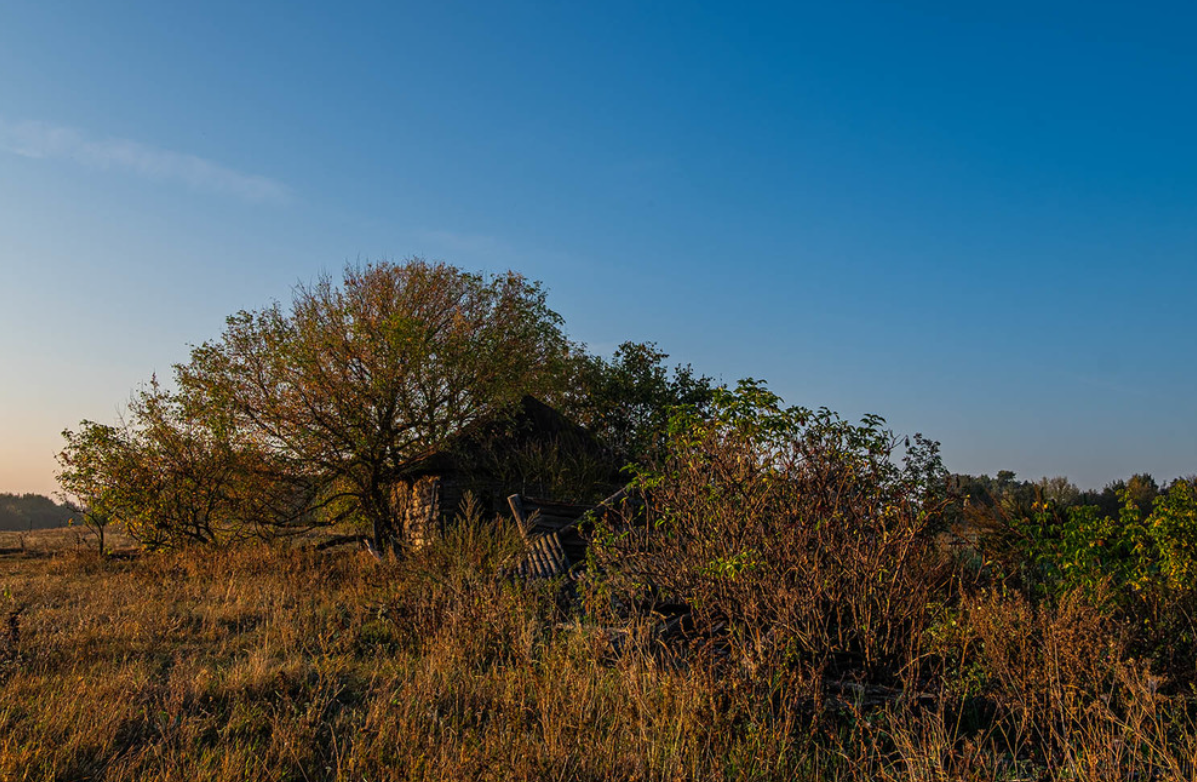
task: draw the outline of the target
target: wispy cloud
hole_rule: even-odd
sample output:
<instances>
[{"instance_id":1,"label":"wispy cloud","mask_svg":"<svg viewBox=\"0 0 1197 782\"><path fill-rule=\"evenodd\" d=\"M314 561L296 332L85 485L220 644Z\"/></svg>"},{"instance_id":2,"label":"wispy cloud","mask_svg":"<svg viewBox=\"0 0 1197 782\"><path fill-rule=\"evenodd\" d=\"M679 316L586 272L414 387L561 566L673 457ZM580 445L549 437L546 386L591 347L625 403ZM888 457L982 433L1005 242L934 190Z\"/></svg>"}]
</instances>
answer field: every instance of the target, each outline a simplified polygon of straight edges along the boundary
<instances>
[{"instance_id":1,"label":"wispy cloud","mask_svg":"<svg viewBox=\"0 0 1197 782\"><path fill-rule=\"evenodd\" d=\"M34 121L10 122L0 118L0 150L30 158L65 159L96 169L126 171L150 180L180 182L196 190L225 194L253 202L285 202L291 198L291 191L283 184L267 177L244 173L194 155L155 148L132 140L115 138L93 139L76 129Z\"/></svg>"}]
</instances>

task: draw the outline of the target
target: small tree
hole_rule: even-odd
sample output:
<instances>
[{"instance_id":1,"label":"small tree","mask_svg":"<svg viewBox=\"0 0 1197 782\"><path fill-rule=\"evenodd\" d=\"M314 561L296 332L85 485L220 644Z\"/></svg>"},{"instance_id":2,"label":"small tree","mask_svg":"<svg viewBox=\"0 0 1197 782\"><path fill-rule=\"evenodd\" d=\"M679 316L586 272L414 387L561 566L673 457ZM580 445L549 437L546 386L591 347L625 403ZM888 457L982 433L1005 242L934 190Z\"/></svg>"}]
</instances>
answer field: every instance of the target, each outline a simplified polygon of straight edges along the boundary
<instances>
[{"instance_id":1,"label":"small tree","mask_svg":"<svg viewBox=\"0 0 1197 782\"><path fill-rule=\"evenodd\" d=\"M102 557L107 556L106 537L106 530L110 520L106 515L93 511L90 507L84 506L64 494L60 496L64 505L73 515L68 521L68 527L78 524L91 531L96 535L98 553Z\"/></svg>"},{"instance_id":2,"label":"small tree","mask_svg":"<svg viewBox=\"0 0 1197 782\"><path fill-rule=\"evenodd\" d=\"M124 504L120 496L125 493L121 486L121 476L125 476L132 456L130 448L120 429L84 420L78 431L66 430L62 433L68 444L57 457L60 468L57 478L63 490L62 495L64 502L90 528L90 519L96 519L100 553L105 553L103 531L109 519L109 509Z\"/></svg>"},{"instance_id":3,"label":"small tree","mask_svg":"<svg viewBox=\"0 0 1197 782\"><path fill-rule=\"evenodd\" d=\"M200 423L186 418L180 400L162 389L155 378L148 387L136 393L122 422L114 427L83 420L78 431L63 431L67 444L57 458L61 469L57 477L66 495L82 511L84 520L118 521L134 538L153 548L188 542L216 542L223 532L230 530L228 498L239 469L233 450Z\"/></svg>"}]
</instances>

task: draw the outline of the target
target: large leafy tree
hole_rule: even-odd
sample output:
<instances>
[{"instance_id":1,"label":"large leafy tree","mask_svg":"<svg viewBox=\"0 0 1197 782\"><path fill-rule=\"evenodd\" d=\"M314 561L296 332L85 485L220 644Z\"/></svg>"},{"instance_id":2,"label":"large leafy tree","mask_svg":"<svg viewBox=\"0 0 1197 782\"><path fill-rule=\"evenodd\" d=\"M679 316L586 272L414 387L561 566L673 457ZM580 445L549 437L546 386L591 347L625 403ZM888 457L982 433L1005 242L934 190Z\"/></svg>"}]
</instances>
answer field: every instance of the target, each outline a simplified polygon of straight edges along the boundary
<instances>
[{"instance_id":1,"label":"large leafy tree","mask_svg":"<svg viewBox=\"0 0 1197 782\"><path fill-rule=\"evenodd\" d=\"M194 415L249 437L268 452L279 471L320 478L351 502L372 527L377 546L389 546L395 537L389 488L415 459L439 448L466 426L504 414L527 392L551 397L562 382L570 350L559 315L548 307L542 286L514 272L491 276L469 273L453 266L414 259L402 264L382 263L346 268L340 282L325 274L313 284L297 286L289 308L278 305L229 317L223 336L193 349L190 362L177 368L177 379Z\"/></svg>"}]
</instances>

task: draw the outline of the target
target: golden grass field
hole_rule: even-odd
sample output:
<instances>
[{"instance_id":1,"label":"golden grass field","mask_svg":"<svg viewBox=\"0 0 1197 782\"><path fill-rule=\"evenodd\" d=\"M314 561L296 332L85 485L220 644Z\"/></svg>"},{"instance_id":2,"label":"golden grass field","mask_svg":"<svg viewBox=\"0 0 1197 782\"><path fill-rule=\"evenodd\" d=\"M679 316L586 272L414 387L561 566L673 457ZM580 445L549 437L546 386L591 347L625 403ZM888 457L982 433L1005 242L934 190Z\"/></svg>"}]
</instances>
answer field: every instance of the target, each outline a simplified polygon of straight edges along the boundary
<instances>
[{"instance_id":1,"label":"golden grass field","mask_svg":"<svg viewBox=\"0 0 1197 782\"><path fill-rule=\"evenodd\" d=\"M724 753L747 765L758 763L759 747L725 741L719 705L706 700L685 674L630 655L598 663L608 641L590 632L550 629L548 600L487 575L489 546L472 561L429 557L422 568L376 562L364 553L342 551L324 554L269 547L135 556L104 560L77 545L70 530L29 536L22 554L5 539L0 568L5 613L23 606L16 643L0 674L0 780L273 780L723 778L711 758Z\"/></svg>"},{"instance_id":2,"label":"golden grass field","mask_svg":"<svg viewBox=\"0 0 1197 782\"><path fill-rule=\"evenodd\" d=\"M646 626L600 627L569 617L545 588L526 588L494 575L515 541L487 526L460 529L424 556L387 564L345 547L318 553L291 545L138 554L125 539L113 538L118 555L102 559L69 529L26 535L23 548L6 532L0 539L0 688L0 780L375 780L1076 779L1191 779L1197 731L1130 666L1122 667L1125 692L1139 692L1137 705L1108 720L1097 712L1102 704L1067 695L1071 674L1025 672L1023 707L1012 701L1010 713L1070 733L1071 761L1048 769L1001 750L1000 736L906 704L867 713L846 704L837 719L814 719L811 710L829 709L821 682L775 672L763 681L737 670L664 655ZM1009 607L976 619L992 623L1018 615ZM1064 617L1060 634L1093 626ZM1016 698L1017 685L993 696ZM1046 692L1042 713L1030 708Z\"/></svg>"}]
</instances>

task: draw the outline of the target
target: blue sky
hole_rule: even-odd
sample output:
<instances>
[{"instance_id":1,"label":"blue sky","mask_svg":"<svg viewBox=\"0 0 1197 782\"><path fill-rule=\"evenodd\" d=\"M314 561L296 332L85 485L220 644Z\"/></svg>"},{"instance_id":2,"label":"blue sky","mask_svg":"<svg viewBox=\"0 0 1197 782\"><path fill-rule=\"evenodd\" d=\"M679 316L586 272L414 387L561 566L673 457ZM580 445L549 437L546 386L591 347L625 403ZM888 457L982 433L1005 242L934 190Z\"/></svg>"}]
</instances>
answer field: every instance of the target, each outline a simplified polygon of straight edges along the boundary
<instances>
[{"instance_id":1,"label":"blue sky","mask_svg":"<svg viewBox=\"0 0 1197 782\"><path fill-rule=\"evenodd\" d=\"M427 256L477 270L517 269L545 283L572 336L605 353L625 339L655 341L674 358L727 381L758 376L792 403L885 416L896 430L940 439L950 468L973 473L1012 469L1024 477L1064 474L1092 488L1142 470L1164 479L1197 472L1197 307L1197 7L1190 3L786 3L507 3L39 2L0 6L0 364L0 491L51 491L60 431L84 418L111 422L135 385L187 358L188 345L218 336L226 314L288 298L292 284L355 261Z\"/></svg>"}]
</instances>

